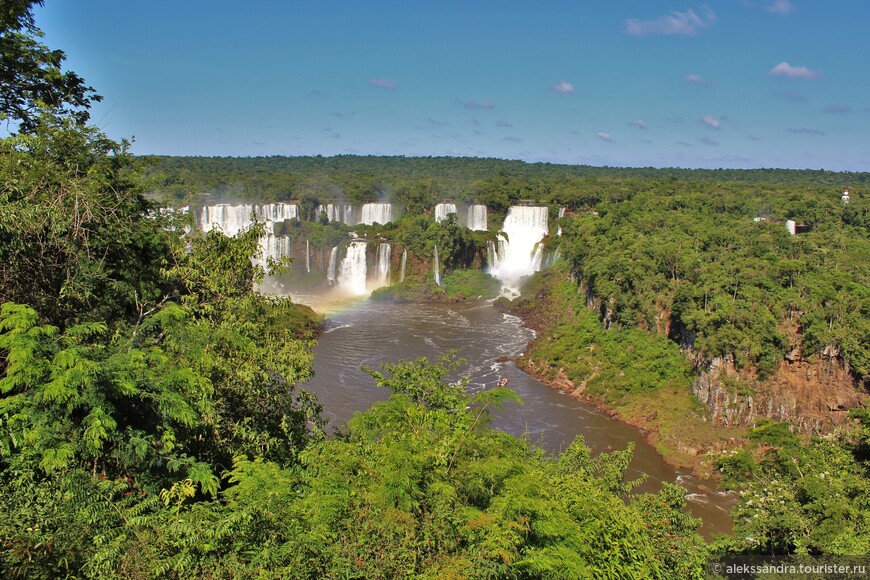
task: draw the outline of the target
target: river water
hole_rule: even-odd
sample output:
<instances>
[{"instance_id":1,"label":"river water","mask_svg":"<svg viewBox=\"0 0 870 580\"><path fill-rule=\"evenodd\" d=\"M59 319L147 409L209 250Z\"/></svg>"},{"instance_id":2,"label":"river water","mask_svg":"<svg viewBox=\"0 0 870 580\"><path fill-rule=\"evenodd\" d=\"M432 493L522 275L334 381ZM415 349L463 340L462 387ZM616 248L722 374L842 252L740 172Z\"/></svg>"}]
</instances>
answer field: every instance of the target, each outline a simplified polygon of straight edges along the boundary
<instances>
[{"instance_id":1,"label":"river water","mask_svg":"<svg viewBox=\"0 0 870 580\"><path fill-rule=\"evenodd\" d=\"M494 417L493 427L527 439L545 450L556 453L566 448L577 435L582 435L593 451L622 450L632 441L635 445L634 457L629 468L629 480L646 474L647 480L639 489L643 491L656 491L663 481L679 483L686 488L688 510L704 521L700 532L708 538L731 531L729 512L734 502L734 496L716 490L714 485L670 466L646 441L643 433L525 374L510 361L498 362L499 357L515 357L521 354L534 335L518 318L497 312L487 300L453 305L400 305L362 300L333 311L328 316L325 330L315 348L313 380L301 386L317 396L324 409L324 417L334 429L340 427L356 413L389 396L389 391L376 387L374 379L360 369L424 356L432 360L454 349L465 362L449 379L470 376L470 389L475 390L495 386L500 377L508 377L510 387L524 400L523 406L508 402ZM313 297L297 296L297 301L320 307Z\"/></svg>"}]
</instances>

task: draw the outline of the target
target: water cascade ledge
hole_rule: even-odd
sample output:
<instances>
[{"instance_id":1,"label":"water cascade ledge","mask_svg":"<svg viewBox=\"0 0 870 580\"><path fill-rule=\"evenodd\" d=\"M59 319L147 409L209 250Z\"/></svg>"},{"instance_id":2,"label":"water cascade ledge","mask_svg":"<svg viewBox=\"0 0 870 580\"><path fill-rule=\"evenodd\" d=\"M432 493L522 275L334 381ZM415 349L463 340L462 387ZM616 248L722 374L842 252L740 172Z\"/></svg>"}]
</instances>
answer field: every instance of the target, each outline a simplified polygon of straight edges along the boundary
<instances>
[{"instance_id":1,"label":"water cascade ledge","mask_svg":"<svg viewBox=\"0 0 870 580\"><path fill-rule=\"evenodd\" d=\"M488 241L486 247L486 266L491 274L500 281L508 293L518 290L521 279L552 264L558 253L545 251L542 241L548 232L548 207L516 205L509 208L502 230L496 242ZM313 266L311 242L306 238L304 247L294 251L299 259L304 249L304 274L318 274L325 278L325 284L353 295L363 295L372 289L390 283L392 248L389 243L372 244L366 261L365 241L360 240L321 250L317 265ZM267 231L260 241L261 257L255 261L264 266L269 259L278 260L295 254L289 237L275 235L276 227L286 220L301 219L298 204L284 202L267 204L217 204L202 207L192 213L196 219L198 228L205 232L218 228L227 235L237 235L250 227L252 217L267 224ZM318 217L351 225L391 223L401 212L392 203L369 203L355 206L349 203L328 203L317 206ZM457 215L457 223L476 231L487 231L488 211L484 204L465 205L443 201L433 208L435 221L444 222L451 213ZM432 258L433 274L437 285L441 283L440 258L435 247ZM403 249L399 281L404 281L408 260L407 250ZM558 215L565 215L562 208Z\"/></svg>"}]
</instances>

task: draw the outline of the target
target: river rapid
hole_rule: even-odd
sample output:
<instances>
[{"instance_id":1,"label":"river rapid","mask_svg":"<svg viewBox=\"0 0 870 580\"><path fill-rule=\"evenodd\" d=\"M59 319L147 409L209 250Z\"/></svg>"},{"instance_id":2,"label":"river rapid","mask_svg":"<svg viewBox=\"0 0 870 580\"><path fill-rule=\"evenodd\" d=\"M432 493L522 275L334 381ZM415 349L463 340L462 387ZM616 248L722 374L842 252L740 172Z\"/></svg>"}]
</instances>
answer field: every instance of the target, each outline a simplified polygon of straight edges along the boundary
<instances>
[{"instance_id":1,"label":"river rapid","mask_svg":"<svg viewBox=\"0 0 870 580\"><path fill-rule=\"evenodd\" d=\"M580 434L595 452L624 449L632 441L636 447L628 472L629 480L647 474L639 490L655 492L664 481L678 483L686 489L688 510L704 522L700 531L706 538L731 532L729 512L735 501L733 494L717 491L714 484L672 467L647 443L643 432L611 418L590 405L572 398L524 373L505 357L513 358L523 353L535 333L524 327L519 318L498 312L489 300L457 304L396 304L363 300L341 306L325 305L312 296L294 296L295 300L312 305L317 311L328 311L325 329L314 350L314 378L301 387L315 394L322 405L329 428L339 428L358 411L366 410L375 402L388 398L389 392L376 386L374 379L360 369L426 356L432 361L454 349L465 362L449 379L469 376L471 391L493 387L502 376L508 378L508 385L525 401L523 406L508 402L494 417L493 427L521 437L553 454L563 450Z\"/></svg>"}]
</instances>

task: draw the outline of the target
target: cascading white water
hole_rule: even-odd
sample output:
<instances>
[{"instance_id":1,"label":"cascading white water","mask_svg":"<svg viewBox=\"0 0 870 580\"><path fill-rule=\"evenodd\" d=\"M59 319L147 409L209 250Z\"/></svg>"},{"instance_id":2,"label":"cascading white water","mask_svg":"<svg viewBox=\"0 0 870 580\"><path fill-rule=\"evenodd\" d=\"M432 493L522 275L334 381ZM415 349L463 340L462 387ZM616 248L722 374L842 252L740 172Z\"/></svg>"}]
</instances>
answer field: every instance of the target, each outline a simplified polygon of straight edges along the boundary
<instances>
[{"instance_id":1,"label":"cascading white water","mask_svg":"<svg viewBox=\"0 0 870 580\"><path fill-rule=\"evenodd\" d=\"M285 236L275 236L272 232L268 232L261 237L258 243L260 251L260 257L253 261L259 265L267 268L269 258L276 261L284 257L291 255L291 242L289 237Z\"/></svg>"},{"instance_id":2,"label":"cascading white water","mask_svg":"<svg viewBox=\"0 0 870 580\"><path fill-rule=\"evenodd\" d=\"M202 231L207 232L218 227L224 235L232 237L245 230L251 225L251 217L254 212L254 206L251 204L231 205L227 204L216 204L218 205L205 206L201 209L199 226Z\"/></svg>"},{"instance_id":3,"label":"cascading white water","mask_svg":"<svg viewBox=\"0 0 870 580\"><path fill-rule=\"evenodd\" d=\"M358 224L373 225L374 223L385 224L393 221L393 209L391 203L369 203L363 205L361 209L361 216Z\"/></svg>"},{"instance_id":4,"label":"cascading white water","mask_svg":"<svg viewBox=\"0 0 870 580\"><path fill-rule=\"evenodd\" d=\"M228 204L221 204L204 206L200 213L199 228L206 233L217 227L226 235L232 237L243 231L247 230L250 226L252 216L256 216L259 222L264 222L269 226L289 219L299 219L298 205L281 202L261 205L247 204L232 205ZM271 228L267 227L267 231Z\"/></svg>"},{"instance_id":5,"label":"cascading white water","mask_svg":"<svg viewBox=\"0 0 870 580\"><path fill-rule=\"evenodd\" d=\"M349 204L336 204L330 203L325 205L319 205L317 210L318 218L321 213L325 213L328 221L331 222L340 222L349 225L355 225L353 221L353 206Z\"/></svg>"},{"instance_id":6,"label":"cascading white water","mask_svg":"<svg viewBox=\"0 0 870 580\"><path fill-rule=\"evenodd\" d=\"M541 270L544 251L544 247L542 243L537 243L532 258L532 269L536 272Z\"/></svg>"},{"instance_id":7,"label":"cascading white water","mask_svg":"<svg viewBox=\"0 0 870 580\"><path fill-rule=\"evenodd\" d=\"M498 267L498 255L496 247L495 242L491 240L487 240L487 265L491 273Z\"/></svg>"},{"instance_id":8,"label":"cascading white water","mask_svg":"<svg viewBox=\"0 0 870 580\"><path fill-rule=\"evenodd\" d=\"M559 210L558 215L558 219L559 219L563 218L565 214L566 208L562 207ZM560 224L557 228L556 236L561 236L562 234L562 229Z\"/></svg>"},{"instance_id":9,"label":"cascading white water","mask_svg":"<svg viewBox=\"0 0 870 580\"><path fill-rule=\"evenodd\" d=\"M401 262L400 283L404 281L405 277L407 260L408 253L406 248L403 251Z\"/></svg>"},{"instance_id":10,"label":"cascading white water","mask_svg":"<svg viewBox=\"0 0 870 580\"><path fill-rule=\"evenodd\" d=\"M436 222L441 222L447 220L449 214L456 214L457 210L456 205L452 203L440 203L435 206L434 214Z\"/></svg>"},{"instance_id":11,"label":"cascading white water","mask_svg":"<svg viewBox=\"0 0 870 580\"><path fill-rule=\"evenodd\" d=\"M438 255L437 246L435 244L434 249L433 263L434 269L434 278L436 285L441 286L440 269L439 259Z\"/></svg>"},{"instance_id":12,"label":"cascading white water","mask_svg":"<svg viewBox=\"0 0 870 580\"><path fill-rule=\"evenodd\" d=\"M298 219L299 215L299 209L297 205L280 202L276 203L266 204L258 206L254 206L254 210L259 220L269 222L280 222L293 219Z\"/></svg>"},{"instance_id":13,"label":"cascading white water","mask_svg":"<svg viewBox=\"0 0 870 580\"><path fill-rule=\"evenodd\" d=\"M488 221L487 206L476 204L469 206L467 221L467 226L470 230L477 231L486 231L488 228Z\"/></svg>"},{"instance_id":14,"label":"cascading white water","mask_svg":"<svg viewBox=\"0 0 870 580\"><path fill-rule=\"evenodd\" d=\"M380 243L378 247L377 264L377 278L376 282L379 287L389 284L391 252L391 244L387 243Z\"/></svg>"},{"instance_id":15,"label":"cascading white water","mask_svg":"<svg viewBox=\"0 0 870 580\"><path fill-rule=\"evenodd\" d=\"M337 273L337 253L338 247L333 247L330 252L329 261L327 271L327 281L329 285L335 285L337 281L336 277Z\"/></svg>"},{"instance_id":16,"label":"cascading white water","mask_svg":"<svg viewBox=\"0 0 870 580\"><path fill-rule=\"evenodd\" d=\"M311 270L310 265L310 246L309 241L310 240L306 239L306 273L310 273Z\"/></svg>"},{"instance_id":17,"label":"cascading white water","mask_svg":"<svg viewBox=\"0 0 870 580\"><path fill-rule=\"evenodd\" d=\"M368 293L367 284L366 241L353 241L348 245L346 254L341 263L337 280L339 288L355 295L364 295Z\"/></svg>"},{"instance_id":18,"label":"cascading white water","mask_svg":"<svg viewBox=\"0 0 870 580\"><path fill-rule=\"evenodd\" d=\"M541 255L537 256L536 247L548 231L548 208L544 207L524 206L512 206L509 210L502 229L508 237L499 236L499 250L495 265L490 273L502 282L503 286L516 291L520 278L531 274L540 269L540 265L543 248L540 248Z\"/></svg>"}]
</instances>

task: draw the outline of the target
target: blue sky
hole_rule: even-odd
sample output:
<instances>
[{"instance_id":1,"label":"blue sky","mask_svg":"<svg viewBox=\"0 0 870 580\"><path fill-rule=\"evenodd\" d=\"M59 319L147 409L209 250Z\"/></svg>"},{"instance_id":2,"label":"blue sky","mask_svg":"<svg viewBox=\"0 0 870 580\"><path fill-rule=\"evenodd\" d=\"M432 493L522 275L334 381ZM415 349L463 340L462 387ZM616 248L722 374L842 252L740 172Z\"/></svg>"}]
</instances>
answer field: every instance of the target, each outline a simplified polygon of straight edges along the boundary
<instances>
[{"instance_id":1,"label":"blue sky","mask_svg":"<svg viewBox=\"0 0 870 580\"><path fill-rule=\"evenodd\" d=\"M66 51L69 64L106 98L93 109L92 119L115 139L135 137L134 153L181 155L316 155L354 154L479 156L597 165L677 167L772 167L870 171L870 3L866 0L723 0L706 3L654 0L591 1L419 1L377 0L335 1L188 1L48 0L35 14L50 46Z\"/></svg>"}]
</instances>

